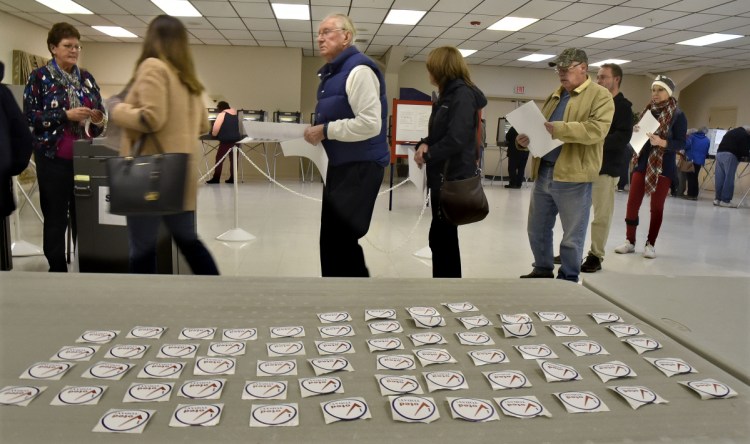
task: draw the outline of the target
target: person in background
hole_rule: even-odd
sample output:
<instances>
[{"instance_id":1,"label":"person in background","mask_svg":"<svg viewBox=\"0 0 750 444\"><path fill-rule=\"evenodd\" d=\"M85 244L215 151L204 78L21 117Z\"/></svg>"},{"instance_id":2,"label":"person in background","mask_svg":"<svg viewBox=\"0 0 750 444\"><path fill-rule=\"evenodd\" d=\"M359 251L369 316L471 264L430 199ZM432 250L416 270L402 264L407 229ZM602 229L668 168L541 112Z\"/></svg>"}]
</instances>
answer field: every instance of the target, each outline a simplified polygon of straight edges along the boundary
<instances>
[{"instance_id":1,"label":"person in background","mask_svg":"<svg viewBox=\"0 0 750 444\"><path fill-rule=\"evenodd\" d=\"M677 173L678 182L676 186L672 185L671 190L674 190L673 197L686 198L685 192L687 188L687 170L694 171L693 163L688 161L685 150L676 153ZM694 128L689 128L686 133L686 149L692 135L698 130Z\"/></svg>"},{"instance_id":2,"label":"person in background","mask_svg":"<svg viewBox=\"0 0 750 444\"><path fill-rule=\"evenodd\" d=\"M426 65L431 84L438 88L439 94L437 102L433 103L428 126L428 136L418 143L414 158L419 168L427 164L427 184L429 188L432 214L432 220L429 233L429 243L432 253L433 278L460 278L462 274L457 226L450 223L443 218L440 207L440 189L444 180L453 180L471 178L478 174L477 146L482 144L477 139L477 127L479 123L479 112L487 103L487 99L471 80L468 68L461 53L454 47L447 46L434 49L428 54Z\"/></svg>"},{"instance_id":3,"label":"person in background","mask_svg":"<svg viewBox=\"0 0 750 444\"><path fill-rule=\"evenodd\" d=\"M686 141L687 119L673 96L675 84L668 76L658 75L653 82L651 88L651 101L640 115L650 112L659 123L659 128L653 133L648 133L649 140L645 143L638 156L633 158L635 166L632 175L625 220L626 226L626 241L615 249L615 253L624 254L635 252L636 232L639 221L639 211L645 194L651 195L651 217L647 239L642 257L652 259L656 257L655 244L662 222L665 201L671 185L676 179L676 152L684 149ZM640 131L638 126L634 126L634 132Z\"/></svg>"},{"instance_id":4,"label":"person in background","mask_svg":"<svg viewBox=\"0 0 750 444\"><path fill-rule=\"evenodd\" d=\"M91 74L77 66L81 54L80 33L73 25L62 22L54 24L48 33L47 46L52 58L46 65L36 69L31 73L24 91L24 112L33 131L35 157L40 195L40 206L44 217L43 234L43 249L51 272L68 272L65 254L65 234L70 216L72 238L76 238L77 231L73 190L73 145L76 140L93 138L100 135L107 122L99 87Z\"/></svg>"},{"instance_id":5,"label":"person in background","mask_svg":"<svg viewBox=\"0 0 750 444\"><path fill-rule=\"evenodd\" d=\"M220 141L217 151L215 162L219 162L236 143L242 139L239 129L239 123L237 110L233 108L225 101L219 101L216 108L220 111L210 133ZM220 183L223 161L215 166L213 177L205 183L209 184L215 184ZM234 162L232 154L228 156L230 163L230 176L224 183L234 183L234 179L233 175L234 169Z\"/></svg>"},{"instance_id":6,"label":"person in background","mask_svg":"<svg viewBox=\"0 0 750 444\"><path fill-rule=\"evenodd\" d=\"M715 162L715 198L713 202L713 206L729 207L733 207L731 201L733 197L735 177L739 159L750 157L750 126L746 125L729 130L722 139L717 150Z\"/></svg>"},{"instance_id":7,"label":"person in background","mask_svg":"<svg viewBox=\"0 0 750 444\"><path fill-rule=\"evenodd\" d=\"M585 51L577 48L566 48L549 65L554 67L561 85L547 98L542 108L542 113L548 121L543 124L554 140L558 139L564 143L540 158L535 156L532 160L532 176L535 180L530 203L527 227L530 247L534 256L533 271L520 278L554 278L553 229L559 212L564 235L560 245L561 266L556 278L577 282L579 275L591 204L592 183L598 178L602 162L604 140L610 128L614 112L614 104L610 91L594 82L588 75L588 59ZM516 145L527 149L532 142L526 134L519 134L516 140Z\"/></svg>"},{"instance_id":8,"label":"person in background","mask_svg":"<svg viewBox=\"0 0 750 444\"><path fill-rule=\"evenodd\" d=\"M320 83L318 90L315 120L317 124L306 129L304 135L305 140L312 145L323 144L329 160L322 201L320 236L320 257L322 277L369 277L363 252L358 240L368 232L377 196L384 177L385 166L390 162L390 152L386 138L387 101L385 80L376 63L362 53L354 46L355 28L350 18L342 14L334 14L327 17L320 23L317 34L317 42L320 52L326 63L318 72Z\"/></svg>"},{"instance_id":9,"label":"person in background","mask_svg":"<svg viewBox=\"0 0 750 444\"><path fill-rule=\"evenodd\" d=\"M162 216L127 216L127 225L129 241L129 266L132 273L154 274L157 270L157 257L156 250L159 225L163 221L195 275L219 275L218 270L213 258L197 235L196 223L197 159L201 157L197 142L199 135L208 132L208 115L201 98L204 88L197 78L189 45L186 28L179 19L164 14L153 19L147 29L141 54L137 60L135 73L129 84L127 94L121 103L113 103L111 107L111 117L114 123L124 129L120 150L122 156L131 156L134 144L143 138L141 155L151 155L161 152L190 154L183 212Z\"/></svg>"},{"instance_id":10,"label":"person in background","mask_svg":"<svg viewBox=\"0 0 750 444\"><path fill-rule=\"evenodd\" d=\"M597 83L609 90L613 98L615 109L610 129L604 141L603 159L599 177L594 181L592 189L592 205L594 216L591 225L591 247L581 266L581 271L588 273L596 272L602 268L601 264L604 258L606 241L609 235L614 207L614 198L620 172L627 167L627 161L624 156L631 151L628 146L633 131L632 112L632 103L624 97L620 89L624 73L618 64L603 64L600 68L597 75Z\"/></svg>"},{"instance_id":11,"label":"person in background","mask_svg":"<svg viewBox=\"0 0 750 444\"><path fill-rule=\"evenodd\" d=\"M503 188L514 189L520 189L525 179L525 170L529 155L528 149L524 150L519 148L516 143L516 138L518 134L515 128L511 127L508 131L505 136L508 148L507 154L508 158L508 165L509 183Z\"/></svg>"},{"instance_id":12,"label":"person in background","mask_svg":"<svg viewBox=\"0 0 750 444\"><path fill-rule=\"evenodd\" d=\"M706 135L709 130L705 127L701 127L688 137L686 141L685 156L687 161L692 162L693 166L693 171L686 172L687 192L686 199L694 201L698 199L699 189L699 184L698 180L701 169L705 163L706 158L710 147L710 141Z\"/></svg>"}]
</instances>

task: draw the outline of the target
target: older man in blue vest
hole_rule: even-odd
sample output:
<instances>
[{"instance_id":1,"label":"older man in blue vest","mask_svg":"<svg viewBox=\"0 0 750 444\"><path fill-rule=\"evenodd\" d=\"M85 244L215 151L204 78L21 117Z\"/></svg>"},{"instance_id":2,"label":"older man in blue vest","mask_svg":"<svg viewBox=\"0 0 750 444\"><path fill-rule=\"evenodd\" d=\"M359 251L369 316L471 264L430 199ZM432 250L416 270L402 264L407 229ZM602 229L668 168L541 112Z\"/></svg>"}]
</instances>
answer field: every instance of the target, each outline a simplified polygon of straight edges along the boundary
<instances>
[{"instance_id":1,"label":"older man in blue vest","mask_svg":"<svg viewBox=\"0 0 750 444\"><path fill-rule=\"evenodd\" d=\"M322 202L320 237L320 257L322 277L369 277L362 249L357 241L368 232L376 199L383 180L385 167L389 162L390 154L386 138L387 99L384 78L376 64L353 45L355 34L354 25L346 15L336 14L327 17L320 23L317 38L320 53L327 63L317 72L320 80L316 110L316 125L305 130L305 140L312 144L322 143L329 158L329 162Z\"/></svg>"}]
</instances>

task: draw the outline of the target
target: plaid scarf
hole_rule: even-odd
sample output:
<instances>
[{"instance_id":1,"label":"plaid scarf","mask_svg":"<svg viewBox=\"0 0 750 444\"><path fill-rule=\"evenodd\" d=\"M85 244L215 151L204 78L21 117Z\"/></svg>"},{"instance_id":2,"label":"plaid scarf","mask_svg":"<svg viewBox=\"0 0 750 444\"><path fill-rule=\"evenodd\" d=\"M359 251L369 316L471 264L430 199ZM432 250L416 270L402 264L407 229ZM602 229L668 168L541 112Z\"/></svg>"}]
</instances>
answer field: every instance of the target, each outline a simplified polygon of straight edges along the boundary
<instances>
[{"instance_id":1,"label":"plaid scarf","mask_svg":"<svg viewBox=\"0 0 750 444\"><path fill-rule=\"evenodd\" d=\"M57 76L64 88L69 102L69 109L77 108L82 106L82 100L83 94L81 82L81 75L77 66L73 66L71 73L66 72L58 66L54 58L52 58L47 65L52 77ZM70 128L75 136L79 139L84 137L84 127L77 122L71 122Z\"/></svg>"},{"instance_id":2,"label":"plaid scarf","mask_svg":"<svg viewBox=\"0 0 750 444\"><path fill-rule=\"evenodd\" d=\"M671 96L668 100L660 103L650 102L640 115L641 119L645 113L650 111L659 123L659 128L653 133L666 139L677 107L677 100ZM658 178L662 171L663 159L663 150L658 147L652 146L648 157L645 180L645 189L647 194L651 195L656 189ZM632 160L634 168L637 164L639 155L635 153Z\"/></svg>"}]
</instances>

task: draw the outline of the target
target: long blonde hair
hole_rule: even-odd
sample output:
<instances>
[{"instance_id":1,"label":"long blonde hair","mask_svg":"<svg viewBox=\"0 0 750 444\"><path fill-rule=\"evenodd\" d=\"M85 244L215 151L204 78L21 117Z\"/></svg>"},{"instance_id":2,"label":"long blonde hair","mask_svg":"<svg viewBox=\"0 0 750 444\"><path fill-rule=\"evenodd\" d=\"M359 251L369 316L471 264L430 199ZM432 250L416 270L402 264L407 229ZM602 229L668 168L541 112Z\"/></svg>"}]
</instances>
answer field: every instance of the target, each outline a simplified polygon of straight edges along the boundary
<instances>
[{"instance_id":1,"label":"long blonde hair","mask_svg":"<svg viewBox=\"0 0 750 444\"><path fill-rule=\"evenodd\" d=\"M443 46L432 50L428 55L426 63L427 69L437 84L440 92L450 80L461 79L468 85L473 87L474 83L471 80L468 68L463 57L456 47L449 46Z\"/></svg>"},{"instance_id":2,"label":"long blonde hair","mask_svg":"<svg viewBox=\"0 0 750 444\"><path fill-rule=\"evenodd\" d=\"M149 25L144 41L142 53L136 63L136 67L147 58L158 58L166 62L176 69L181 82L187 87L191 94L200 95L205 89L197 77L190 49L188 43L187 31L184 25L179 19L166 15L160 15L153 19Z\"/></svg>"}]
</instances>

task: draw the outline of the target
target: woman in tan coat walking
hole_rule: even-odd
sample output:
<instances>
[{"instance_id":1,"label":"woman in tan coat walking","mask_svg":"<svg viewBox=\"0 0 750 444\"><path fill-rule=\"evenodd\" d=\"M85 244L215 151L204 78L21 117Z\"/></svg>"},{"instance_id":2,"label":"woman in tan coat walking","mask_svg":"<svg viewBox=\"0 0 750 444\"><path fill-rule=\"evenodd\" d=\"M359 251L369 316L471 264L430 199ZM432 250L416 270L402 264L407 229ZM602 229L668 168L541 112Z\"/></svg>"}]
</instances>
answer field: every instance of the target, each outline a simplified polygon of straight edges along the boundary
<instances>
[{"instance_id":1,"label":"woman in tan coat walking","mask_svg":"<svg viewBox=\"0 0 750 444\"><path fill-rule=\"evenodd\" d=\"M183 212L164 216L127 216L127 223L129 239L129 259L130 271L134 273L155 273L157 235L160 222L164 221L177 245L189 264L194 274L218 275L218 270L210 253L197 237L196 216L198 137L209 130L207 110L203 105L201 97L204 87L197 79L188 42L186 29L180 20L170 16L157 16L150 24L144 42L142 53L138 60L135 74L129 85L124 101L113 106L110 112L113 122L124 129L120 151L122 156L129 156L135 142L144 137L141 154L148 155L161 152L190 154Z\"/></svg>"}]
</instances>

